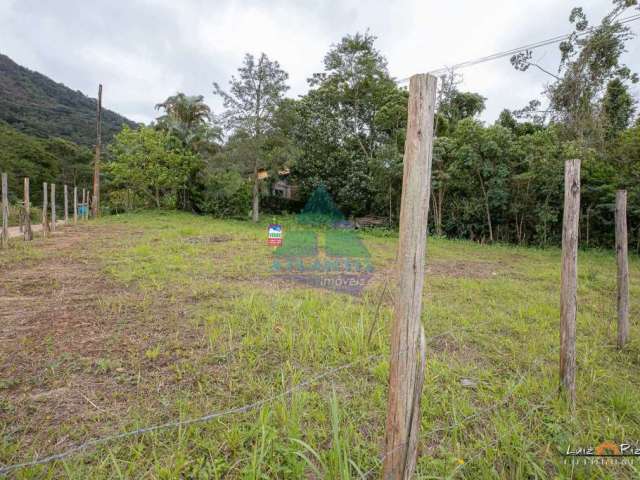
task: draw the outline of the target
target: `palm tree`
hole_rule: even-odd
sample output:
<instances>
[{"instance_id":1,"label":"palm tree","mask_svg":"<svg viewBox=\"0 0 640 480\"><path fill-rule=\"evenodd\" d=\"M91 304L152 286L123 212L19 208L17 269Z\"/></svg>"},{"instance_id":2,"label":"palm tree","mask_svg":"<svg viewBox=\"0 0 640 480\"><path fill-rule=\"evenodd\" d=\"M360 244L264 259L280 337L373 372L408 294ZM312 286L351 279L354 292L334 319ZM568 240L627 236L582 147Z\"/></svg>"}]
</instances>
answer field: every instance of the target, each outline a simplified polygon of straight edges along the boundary
<instances>
[{"instance_id":1,"label":"palm tree","mask_svg":"<svg viewBox=\"0 0 640 480\"><path fill-rule=\"evenodd\" d=\"M172 120L182 124L187 130L209 122L211 117L211 109L204 103L204 99L203 95L189 96L179 92L177 94L169 97L163 102L155 106L156 110L164 109L166 114L158 119L158 123L162 123L169 120Z\"/></svg>"}]
</instances>

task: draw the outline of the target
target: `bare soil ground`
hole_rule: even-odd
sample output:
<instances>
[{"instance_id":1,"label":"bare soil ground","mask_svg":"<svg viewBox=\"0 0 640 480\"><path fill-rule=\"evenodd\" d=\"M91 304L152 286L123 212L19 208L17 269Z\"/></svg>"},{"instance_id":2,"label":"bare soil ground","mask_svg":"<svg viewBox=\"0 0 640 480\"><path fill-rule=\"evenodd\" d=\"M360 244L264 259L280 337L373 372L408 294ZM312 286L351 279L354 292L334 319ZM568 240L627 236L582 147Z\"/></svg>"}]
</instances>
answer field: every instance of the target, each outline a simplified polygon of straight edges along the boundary
<instances>
[{"instance_id":1,"label":"bare soil ground","mask_svg":"<svg viewBox=\"0 0 640 480\"><path fill-rule=\"evenodd\" d=\"M171 328L165 320L178 317L175 307L162 302L162 298L145 299L108 279L92 254L92 242L106 243L118 236L131 234L127 227L83 226L61 228L47 241L35 240L41 256L20 261L0 270L0 415L3 423L13 429L8 435L21 438L23 444L37 445L44 450L54 446L58 448L73 442L74 433L97 434L101 430L112 431L120 416L130 408L153 403L153 390L173 388L162 362L154 362L152 368L145 368L145 351L157 341L170 335L179 335L182 347L195 347L191 328ZM138 306L143 302L158 303L156 321L145 322ZM54 440L46 434L50 430L63 425L70 435Z\"/></svg>"}]
</instances>

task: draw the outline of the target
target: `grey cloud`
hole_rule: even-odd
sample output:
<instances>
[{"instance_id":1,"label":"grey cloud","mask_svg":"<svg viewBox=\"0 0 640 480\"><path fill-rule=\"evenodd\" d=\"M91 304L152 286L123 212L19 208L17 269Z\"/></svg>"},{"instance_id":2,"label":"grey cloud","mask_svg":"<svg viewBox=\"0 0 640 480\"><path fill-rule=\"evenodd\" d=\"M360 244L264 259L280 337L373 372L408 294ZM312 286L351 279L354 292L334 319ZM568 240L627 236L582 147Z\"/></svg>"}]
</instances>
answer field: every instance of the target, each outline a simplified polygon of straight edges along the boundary
<instances>
[{"instance_id":1,"label":"grey cloud","mask_svg":"<svg viewBox=\"0 0 640 480\"><path fill-rule=\"evenodd\" d=\"M192 94L203 94L214 110L220 107L220 101L212 95L212 81L225 86L246 52L264 52L279 61L290 74L291 97L306 92L306 79L321 68L324 53L345 34L368 29L379 37L378 46L387 57L391 74L399 77L492 53L567 32L570 27L566 18L575 2L551 0L437 2L433 0L381 1L332 0L323 2L275 0L233 0L214 2L202 0L162 0L100 1L62 0L47 2L39 0L0 0L0 50L22 64L94 97L98 82L105 85L105 105L135 120L149 121L157 115L153 105L179 90ZM484 120L493 121L502 108L518 108L541 92L548 77L539 71L515 72L505 59L464 70L464 88L477 91L488 98ZM592 19L600 18L611 5L608 1L587 0L581 2ZM552 46L535 52L551 70L557 65L557 46ZM634 42L626 59L636 70L640 69L638 43Z\"/></svg>"}]
</instances>

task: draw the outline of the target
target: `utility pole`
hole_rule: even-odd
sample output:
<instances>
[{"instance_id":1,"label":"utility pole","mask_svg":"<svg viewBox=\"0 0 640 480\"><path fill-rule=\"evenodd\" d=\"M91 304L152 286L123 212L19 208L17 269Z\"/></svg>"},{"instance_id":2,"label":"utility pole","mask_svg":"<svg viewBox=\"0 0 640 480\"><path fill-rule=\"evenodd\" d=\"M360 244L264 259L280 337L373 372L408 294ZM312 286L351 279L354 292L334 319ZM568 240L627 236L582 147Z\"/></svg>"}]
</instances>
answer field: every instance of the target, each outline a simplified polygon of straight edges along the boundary
<instances>
[{"instance_id":1,"label":"utility pole","mask_svg":"<svg viewBox=\"0 0 640 480\"><path fill-rule=\"evenodd\" d=\"M101 150L101 120L102 98L102 84L99 84L97 105L96 124L96 132L97 136L96 143L94 168L93 193L92 214L94 218L99 217L100 189L100 172Z\"/></svg>"}]
</instances>

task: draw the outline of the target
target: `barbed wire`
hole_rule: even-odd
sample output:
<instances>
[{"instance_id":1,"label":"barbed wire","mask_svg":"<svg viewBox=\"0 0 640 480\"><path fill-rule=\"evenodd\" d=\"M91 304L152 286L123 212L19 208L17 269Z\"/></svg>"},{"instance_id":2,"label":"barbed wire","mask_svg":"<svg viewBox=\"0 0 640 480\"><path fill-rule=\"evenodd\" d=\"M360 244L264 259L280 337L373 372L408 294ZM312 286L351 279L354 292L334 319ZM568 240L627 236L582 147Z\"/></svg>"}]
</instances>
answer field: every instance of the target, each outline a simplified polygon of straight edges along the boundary
<instances>
[{"instance_id":1,"label":"barbed wire","mask_svg":"<svg viewBox=\"0 0 640 480\"><path fill-rule=\"evenodd\" d=\"M177 420L161 424L140 428L133 430L90 440L70 448L62 452L26 462L7 465L0 467L0 475L9 473L16 470L40 465L67 458L72 455L103 444L122 439L160 430L180 427L209 421L223 416L248 412L269 403L289 395L298 390L303 389L325 378L355 366L359 363L389 356L391 353L380 353L366 356L345 364L332 368L305 381L299 383L284 391L249 404L221 411L210 413L196 418L184 420ZM427 341L431 341L442 336L450 334L454 329L430 337Z\"/></svg>"}]
</instances>

